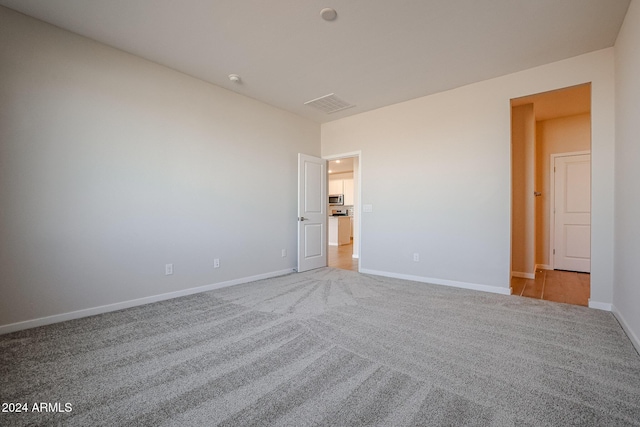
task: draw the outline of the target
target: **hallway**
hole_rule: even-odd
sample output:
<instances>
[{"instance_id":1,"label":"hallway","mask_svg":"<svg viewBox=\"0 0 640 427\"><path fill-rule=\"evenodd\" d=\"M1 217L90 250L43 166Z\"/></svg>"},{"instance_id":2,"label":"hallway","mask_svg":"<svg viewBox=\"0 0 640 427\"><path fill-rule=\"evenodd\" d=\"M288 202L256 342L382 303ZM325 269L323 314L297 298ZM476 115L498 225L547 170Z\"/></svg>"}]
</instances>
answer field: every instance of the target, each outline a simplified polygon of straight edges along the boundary
<instances>
[{"instance_id":1,"label":"hallway","mask_svg":"<svg viewBox=\"0 0 640 427\"><path fill-rule=\"evenodd\" d=\"M328 266L341 269L354 271L358 271L358 259L352 258L353 250L353 239L350 244L338 246L328 246Z\"/></svg>"},{"instance_id":2,"label":"hallway","mask_svg":"<svg viewBox=\"0 0 640 427\"><path fill-rule=\"evenodd\" d=\"M584 306L588 306L590 294L590 274L567 271L555 270L547 270L537 269L535 275L535 280L513 277L511 282L514 296L515 295L557 302Z\"/></svg>"}]
</instances>

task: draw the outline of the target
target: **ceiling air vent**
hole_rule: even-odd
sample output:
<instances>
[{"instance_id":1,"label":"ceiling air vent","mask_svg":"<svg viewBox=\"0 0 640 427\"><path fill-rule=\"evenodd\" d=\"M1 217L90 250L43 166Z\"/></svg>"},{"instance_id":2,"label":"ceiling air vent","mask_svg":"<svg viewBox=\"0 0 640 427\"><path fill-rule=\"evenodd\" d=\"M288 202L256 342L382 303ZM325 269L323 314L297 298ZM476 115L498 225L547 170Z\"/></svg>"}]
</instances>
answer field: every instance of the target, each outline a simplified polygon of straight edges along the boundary
<instances>
[{"instance_id":1,"label":"ceiling air vent","mask_svg":"<svg viewBox=\"0 0 640 427\"><path fill-rule=\"evenodd\" d=\"M337 97L333 93L305 102L304 104L314 107L328 114L329 114L349 108L356 106L348 103Z\"/></svg>"}]
</instances>

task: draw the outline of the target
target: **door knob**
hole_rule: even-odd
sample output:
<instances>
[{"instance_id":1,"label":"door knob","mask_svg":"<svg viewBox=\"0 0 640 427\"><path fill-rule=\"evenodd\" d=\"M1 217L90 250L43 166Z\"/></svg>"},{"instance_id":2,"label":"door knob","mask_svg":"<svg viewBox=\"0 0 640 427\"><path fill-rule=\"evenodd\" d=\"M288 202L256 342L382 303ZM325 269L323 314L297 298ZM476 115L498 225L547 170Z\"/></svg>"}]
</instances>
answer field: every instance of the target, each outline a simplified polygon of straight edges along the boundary
<instances>
[{"instance_id":1,"label":"door knob","mask_svg":"<svg viewBox=\"0 0 640 427\"><path fill-rule=\"evenodd\" d=\"M299 217L299 221L303 221L308 220L310 219L303 217Z\"/></svg>"}]
</instances>

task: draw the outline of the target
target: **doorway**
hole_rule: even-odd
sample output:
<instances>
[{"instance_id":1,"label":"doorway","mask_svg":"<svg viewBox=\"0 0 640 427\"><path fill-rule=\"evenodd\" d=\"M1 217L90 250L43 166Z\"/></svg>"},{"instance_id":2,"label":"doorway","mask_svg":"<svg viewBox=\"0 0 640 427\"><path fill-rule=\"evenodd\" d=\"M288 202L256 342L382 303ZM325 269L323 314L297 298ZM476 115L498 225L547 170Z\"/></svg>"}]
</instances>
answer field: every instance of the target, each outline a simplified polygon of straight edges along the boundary
<instances>
[{"instance_id":1,"label":"doorway","mask_svg":"<svg viewBox=\"0 0 640 427\"><path fill-rule=\"evenodd\" d=\"M360 194L360 153L348 153L324 158L327 160L327 172L328 194L335 195L342 195L342 205L328 205L329 218L327 246L328 266L330 267L355 271L359 271L360 249L360 210L359 206Z\"/></svg>"},{"instance_id":2,"label":"doorway","mask_svg":"<svg viewBox=\"0 0 640 427\"><path fill-rule=\"evenodd\" d=\"M513 294L573 304L587 305L590 292L589 268L579 267L590 263L590 223L584 222L584 214L580 219L581 223L577 227L573 223L577 216L564 216L565 228L558 228L558 217L562 223L556 204L561 203L556 197L557 166L554 162L558 159L589 154L591 145L591 84L586 84L528 96L511 100L512 194L511 288ZM582 212L585 203L590 207L590 185L591 164L590 157L585 161L583 157L578 164L569 171L571 181L586 181L587 195L584 194L584 186L576 193L579 198L570 201L579 203ZM559 250L564 250L565 258L579 255L581 263L555 264ZM560 247L558 241L565 238L564 248ZM566 184L569 178L565 175L561 181ZM581 298L575 297L574 292L580 294ZM565 253L568 247L571 253ZM571 270L565 274L562 270Z\"/></svg>"}]
</instances>

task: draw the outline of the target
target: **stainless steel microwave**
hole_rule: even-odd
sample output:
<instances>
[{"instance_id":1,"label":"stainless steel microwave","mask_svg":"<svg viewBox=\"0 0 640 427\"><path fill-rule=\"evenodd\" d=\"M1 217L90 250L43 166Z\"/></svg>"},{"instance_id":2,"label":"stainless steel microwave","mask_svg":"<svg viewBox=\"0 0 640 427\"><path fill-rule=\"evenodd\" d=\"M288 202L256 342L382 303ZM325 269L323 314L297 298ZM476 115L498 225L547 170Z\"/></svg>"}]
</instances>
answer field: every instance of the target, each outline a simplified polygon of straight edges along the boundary
<instances>
[{"instance_id":1,"label":"stainless steel microwave","mask_svg":"<svg viewBox=\"0 0 640 427\"><path fill-rule=\"evenodd\" d=\"M329 200L329 205L332 206L343 206L344 204L344 195L342 194L334 194L328 196Z\"/></svg>"}]
</instances>

